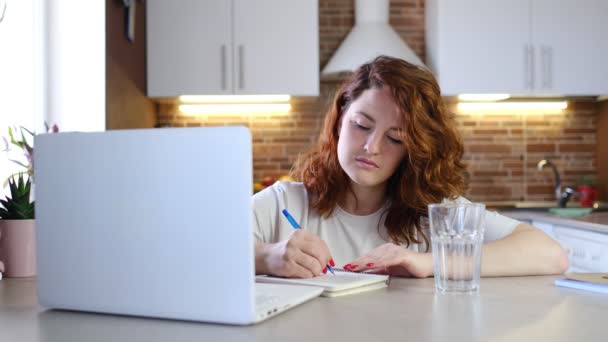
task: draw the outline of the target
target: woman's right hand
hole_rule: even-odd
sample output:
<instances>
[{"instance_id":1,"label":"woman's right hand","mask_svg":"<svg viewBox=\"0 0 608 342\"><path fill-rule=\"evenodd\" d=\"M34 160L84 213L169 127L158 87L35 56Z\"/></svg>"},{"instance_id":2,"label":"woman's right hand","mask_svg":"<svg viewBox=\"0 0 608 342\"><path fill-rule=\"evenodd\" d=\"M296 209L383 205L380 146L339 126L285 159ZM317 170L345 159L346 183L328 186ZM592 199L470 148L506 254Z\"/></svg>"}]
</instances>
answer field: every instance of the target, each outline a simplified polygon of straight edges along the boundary
<instances>
[{"instance_id":1,"label":"woman's right hand","mask_svg":"<svg viewBox=\"0 0 608 342\"><path fill-rule=\"evenodd\" d=\"M327 272L326 264L335 265L328 247L317 235L301 230L296 230L289 239L272 244L267 244L256 241L256 273L263 273L276 276L294 278L309 278L321 275Z\"/></svg>"}]
</instances>

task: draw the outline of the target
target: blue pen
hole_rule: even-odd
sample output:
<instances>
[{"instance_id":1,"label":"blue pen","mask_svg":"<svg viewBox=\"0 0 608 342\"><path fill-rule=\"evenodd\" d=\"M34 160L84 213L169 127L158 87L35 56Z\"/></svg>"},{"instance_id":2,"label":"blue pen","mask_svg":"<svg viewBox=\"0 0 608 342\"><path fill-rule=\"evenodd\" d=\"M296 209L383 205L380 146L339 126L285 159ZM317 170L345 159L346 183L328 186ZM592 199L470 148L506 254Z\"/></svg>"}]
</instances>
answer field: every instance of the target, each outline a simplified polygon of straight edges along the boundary
<instances>
[{"instance_id":1,"label":"blue pen","mask_svg":"<svg viewBox=\"0 0 608 342\"><path fill-rule=\"evenodd\" d=\"M301 229L301 227L291 215L287 210L288 209L283 209L282 212L287 219L290 223L294 229L299 230L297 229ZM327 269L334 275L335 275L333 268L329 265L326 265Z\"/></svg>"}]
</instances>

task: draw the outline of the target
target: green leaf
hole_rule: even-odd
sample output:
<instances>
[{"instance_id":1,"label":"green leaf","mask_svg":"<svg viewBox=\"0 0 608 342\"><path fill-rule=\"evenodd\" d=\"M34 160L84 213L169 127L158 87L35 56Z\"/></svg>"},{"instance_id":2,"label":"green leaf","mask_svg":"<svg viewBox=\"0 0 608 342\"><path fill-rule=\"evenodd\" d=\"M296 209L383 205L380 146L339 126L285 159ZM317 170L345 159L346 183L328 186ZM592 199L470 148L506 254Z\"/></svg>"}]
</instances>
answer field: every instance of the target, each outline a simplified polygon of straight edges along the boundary
<instances>
[{"instance_id":1,"label":"green leaf","mask_svg":"<svg viewBox=\"0 0 608 342\"><path fill-rule=\"evenodd\" d=\"M18 189L21 193L23 190L24 186L24 182L22 174L20 174L18 178Z\"/></svg>"},{"instance_id":2,"label":"green leaf","mask_svg":"<svg viewBox=\"0 0 608 342\"><path fill-rule=\"evenodd\" d=\"M11 142L13 143L15 142L13 132L12 127L8 127L9 137L11 138Z\"/></svg>"},{"instance_id":3,"label":"green leaf","mask_svg":"<svg viewBox=\"0 0 608 342\"><path fill-rule=\"evenodd\" d=\"M0 216L5 219L34 219L34 202L30 202L31 178L28 177L26 181L23 173L19 173L17 177L12 177L8 179L11 196L9 199L8 195L5 200L0 200L0 202L3 206Z\"/></svg>"},{"instance_id":4,"label":"green leaf","mask_svg":"<svg viewBox=\"0 0 608 342\"><path fill-rule=\"evenodd\" d=\"M13 177L17 176L23 172L17 172L15 173L14 173L8 176L6 180L4 181L3 186L4 187L5 187L9 186L9 182ZM29 176L29 171L28 174Z\"/></svg>"},{"instance_id":5,"label":"green leaf","mask_svg":"<svg viewBox=\"0 0 608 342\"><path fill-rule=\"evenodd\" d=\"M28 196L29 196L31 189L31 184L32 184L29 177L28 176L28 181L26 182L24 192L28 194Z\"/></svg>"},{"instance_id":6,"label":"green leaf","mask_svg":"<svg viewBox=\"0 0 608 342\"><path fill-rule=\"evenodd\" d=\"M25 127L21 127L22 130L24 130L29 134L31 134L29 135L33 137L36 135L31 131L29 130Z\"/></svg>"},{"instance_id":7,"label":"green leaf","mask_svg":"<svg viewBox=\"0 0 608 342\"><path fill-rule=\"evenodd\" d=\"M22 148L22 145L20 141L15 140L13 131L11 127L9 127L9 136L11 139L11 143L21 148Z\"/></svg>"},{"instance_id":8,"label":"green leaf","mask_svg":"<svg viewBox=\"0 0 608 342\"><path fill-rule=\"evenodd\" d=\"M19 128L21 129L21 133L22 141L21 140L22 145L21 147L27 151L29 153L31 153L33 150L32 146L29 145L28 141L25 136L23 132L24 131L25 131L32 137L34 137L34 134L26 128L22 126Z\"/></svg>"},{"instance_id":9,"label":"green leaf","mask_svg":"<svg viewBox=\"0 0 608 342\"><path fill-rule=\"evenodd\" d=\"M21 140L22 138L21 142L25 144L26 143L26 139L23 132L23 128L22 126L20 131L21 135Z\"/></svg>"},{"instance_id":10,"label":"green leaf","mask_svg":"<svg viewBox=\"0 0 608 342\"><path fill-rule=\"evenodd\" d=\"M9 182L9 189L12 195L13 194L17 192L17 189L14 179L10 179Z\"/></svg>"}]
</instances>

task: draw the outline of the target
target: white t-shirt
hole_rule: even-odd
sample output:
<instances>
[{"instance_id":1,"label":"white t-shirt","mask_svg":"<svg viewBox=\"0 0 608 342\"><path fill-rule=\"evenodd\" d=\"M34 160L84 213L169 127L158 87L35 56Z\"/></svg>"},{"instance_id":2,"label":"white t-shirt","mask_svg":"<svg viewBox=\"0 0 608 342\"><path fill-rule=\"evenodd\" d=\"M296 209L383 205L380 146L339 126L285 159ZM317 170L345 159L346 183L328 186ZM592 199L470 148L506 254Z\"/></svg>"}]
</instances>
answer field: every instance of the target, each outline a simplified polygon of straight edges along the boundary
<instances>
[{"instance_id":1,"label":"white t-shirt","mask_svg":"<svg viewBox=\"0 0 608 342\"><path fill-rule=\"evenodd\" d=\"M253 196L254 225L254 233L257 240L268 243L275 243L289 238L294 233L294 229L283 215L282 210L286 208L303 229L320 237L328 246L337 265L342 265L353 261L366 254L371 250L390 241L384 223L386 215L382 215L384 207L372 214L363 216L354 215L347 212L338 206L328 218L321 217L316 209L310 209L307 191L302 182L276 182L275 184L261 191ZM496 240L509 235L520 222L487 210L485 216L485 229L484 242ZM426 244L410 244L409 249L422 252L426 250ZM467 199L460 197L453 202L460 203L470 203Z\"/></svg>"}]
</instances>

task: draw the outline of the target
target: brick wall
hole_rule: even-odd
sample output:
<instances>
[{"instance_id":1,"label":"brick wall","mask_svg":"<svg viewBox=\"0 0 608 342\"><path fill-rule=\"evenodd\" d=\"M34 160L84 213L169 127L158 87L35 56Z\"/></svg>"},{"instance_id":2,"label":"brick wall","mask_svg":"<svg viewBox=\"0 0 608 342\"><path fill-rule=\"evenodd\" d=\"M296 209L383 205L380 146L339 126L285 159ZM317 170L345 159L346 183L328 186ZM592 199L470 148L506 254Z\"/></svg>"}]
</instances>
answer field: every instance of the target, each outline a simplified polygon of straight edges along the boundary
<instances>
[{"instance_id":1,"label":"brick wall","mask_svg":"<svg viewBox=\"0 0 608 342\"><path fill-rule=\"evenodd\" d=\"M275 179L288 173L298 154L306 151L317 138L323 123L324 114L338 85L337 83L321 83L321 94L318 98L312 97L298 97L291 100L292 109L288 116L257 115L253 116L204 116L190 117L180 115L176 105L170 104L159 104L159 126L174 126L178 127L191 126L231 125L239 124L249 127L253 138L253 148L254 180L259 181L265 176L271 176Z\"/></svg>"},{"instance_id":2,"label":"brick wall","mask_svg":"<svg viewBox=\"0 0 608 342\"><path fill-rule=\"evenodd\" d=\"M553 200L552 177L550 171L537 172L536 165L539 160L549 158L555 162L563 176L564 185L575 186L580 176L595 174L595 147L596 143L595 124L597 108L595 102L582 100L571 101L564 115L541 115L517 112L510 115L469 115L462 113L457 115L458 126L465 139L465 161L469 166L471 181L467 196L474 201L507 200ZM324 114L338 84L324 80L321 84L321 95L317 98L292 98L292 112L287 116L224 117L188 117L180 116L175 105L162 103L159 107L159 125L164 126L194 126L242 124L250 128L253 136L254 150L254 179L259 180L266 176L278 177L287 173L298 154L303 152L316 140L323 121ZM320 67L324 66L354 24L354 0L319 0L320 47ZM390 24L424 61L424 0L391 0ZM455 110L454 103L450 107Z\"/></svg>"},{"instance_id":3,"label":"brick wall","mask_svg":"<svg viewBox=\"0 0 608 342\"><path fill-rule=\"evenodd\" d=\"M471 181L467 196L472 199L481 201L498 200L535 201L554 200L554 181L552 172L548 169L537 171L537 163L543 159L549 159L555 163L561 175L563 186L575 187L582 177L594 177L596 172L596 127L597 108L595 100L571 100L567 109L561 114L543 114L519 112L520 113L497 115L491 114L481 115L457 114L457 123L465 142L465 153L464 160L468 165ZM452 106L453 112L457 110Z\"/></svg>"}]
</instances>

